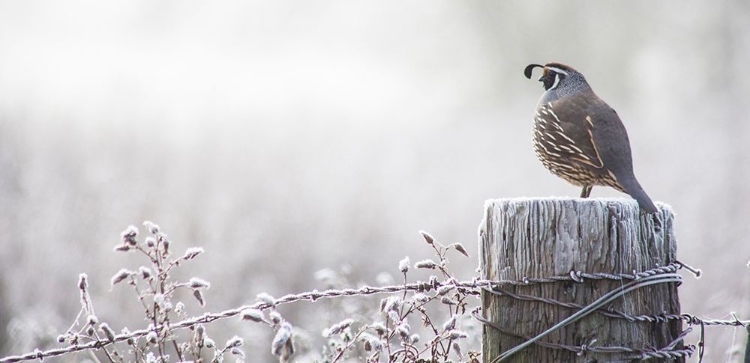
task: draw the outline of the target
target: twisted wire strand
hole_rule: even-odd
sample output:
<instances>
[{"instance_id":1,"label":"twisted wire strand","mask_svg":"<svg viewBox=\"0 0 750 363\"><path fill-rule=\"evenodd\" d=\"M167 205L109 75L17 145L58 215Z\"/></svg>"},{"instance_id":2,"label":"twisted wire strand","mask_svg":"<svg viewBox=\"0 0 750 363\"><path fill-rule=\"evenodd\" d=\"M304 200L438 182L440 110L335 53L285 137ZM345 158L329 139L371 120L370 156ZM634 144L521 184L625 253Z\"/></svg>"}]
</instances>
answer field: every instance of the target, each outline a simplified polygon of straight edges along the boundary
<instances>
[{"instance_id":1,"label":"twisted wire strand","mask_svg":"<svg viewBox=\"0 0 750 363\"><path fill-rule=\"evenodd\" d=\"M665 322L671 320L682 320L687 321L687 318L682 314L669 314L647 315L631 315L621 311L610 308L602 308L596 310L597 313L608 317L627 320L631 322L641 322L656 323ZM484 289L494 295L503 296L507 296L515 300L539 302L562 307L579 310L585 308L585 305L569 302L564 302L549 298L545 298L531 295L519 294L503 290Z\"/></svg>"},{"instance_id":2,"label":"twisted wire strand","mask_svg":"<svg viewBox=\"0 0 750 363\"><path fill-rule=\"evenodd\" d=\"M696 349L694 345L689 345L682 349L674 349L674 347L686 337L693 329L689 328L680 333L678 337L669 344L662 348L658 349L635 348L620 346L597 346L595 339L579 346L561 344L542 341L535 341L535 344L547 348L565 350L581 355L588 353L586 352L611 354L624 353L631 353L631 355L621 360L625 363L635 359L644 360L655 358L663 359L684 357L692 355ZM534 338L521 335L503 328L480 315L478 309L471 312L472 317L485 324L507 335L528 341Z\"/></svg>"},{"instance_id":3,"label":"twisted wire strand","mask_svg":"<svg viewBox=\"0 0 750 363\"><path fill-rule=\"evenodd\" d=\"M579 320L605 305L631 291L647 286L660 283L673 282L681 282L681 276L673 273L665 273L662 275L652 275L634 280L622 286L603 295L595 301L536 336L502 353L492 361L494 363L503 361L544 337L553 332L567 325Z\"/></svg>"},{"instance_id":4,"label":"twisted wire strand","mask_svg":"<svg viewBox=\"0 0 750 363\"><path fill-rule=\"evenodd\" d=\"M682 263L678 262L669 265L631 274L587 273L573 270L569 275L554 276L549 278L525 278L521 280L490 280L475 278L468 281L458 281L452 278L441 282L434 276L428 281L423 281L401 285L393 285L376 287L364 286L359 288L337 289L331 289L320 292L316 290L295 294L289 294L276 299L274 303L260 302L245 305L217 313L207 313L200 316L189 318L169 325L173 329L186 329L196 325L239 316L246 309L266 310L276 305L292 303L302 301L314 301L321 299L355 296L362 296L409 291L420 292L428 292L446 286L451 286L466 294L478 295L481 289L489 289L505 285L527 286L531 284L552 283L562 281L582 282L586 279L598 280L607 279L615 281L634 280L664 273L673 273L684 267L698 276L700 271L692 268ZM66 347L49 349L44 351L37 349L32 352L19 355L13 355L0 358L0 363L12 363L58 356L79 351L99 349L133 338L140 338L152 331L159 332L165 327L160 325L149 329L134 330L128 333L115 334L112 340L97 339L83 344L70 345ZM689 314L682 314L683 319L690 324L736 326L748 327L750 321L741 321L735 316L733 320L704 320Z\"/></svg>"}]
</instances>

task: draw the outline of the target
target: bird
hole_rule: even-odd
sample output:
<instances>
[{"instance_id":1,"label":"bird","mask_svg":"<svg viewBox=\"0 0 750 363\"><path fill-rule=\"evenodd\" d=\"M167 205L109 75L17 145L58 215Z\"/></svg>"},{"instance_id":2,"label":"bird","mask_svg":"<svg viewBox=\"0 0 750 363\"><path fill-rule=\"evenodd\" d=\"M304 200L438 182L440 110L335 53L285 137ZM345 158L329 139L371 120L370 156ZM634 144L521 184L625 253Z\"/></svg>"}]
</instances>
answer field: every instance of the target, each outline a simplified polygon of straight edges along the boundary
<instances>
[{"instance_id":1,"label":"bird","mask_svg":"<svg viewBox=\"0 0 750 363\"><path fill-rule=\"evenodd\" d=\"M553 174L574 185L582 187L580 198L588 198L594 186L609 186L634 198L638 203L640 209L647 213L657 213L657 208L635 177L628 134L617 112L595 94L585 78L581 73L569 66L556 62L544 64L529 64L524 70L524 75L530 80L534 68L542 68L542 75L538 80L542 83L545 91L538 102L533 120L533 144L536 155L545 167Z\"/></svg>"}]
</instances>

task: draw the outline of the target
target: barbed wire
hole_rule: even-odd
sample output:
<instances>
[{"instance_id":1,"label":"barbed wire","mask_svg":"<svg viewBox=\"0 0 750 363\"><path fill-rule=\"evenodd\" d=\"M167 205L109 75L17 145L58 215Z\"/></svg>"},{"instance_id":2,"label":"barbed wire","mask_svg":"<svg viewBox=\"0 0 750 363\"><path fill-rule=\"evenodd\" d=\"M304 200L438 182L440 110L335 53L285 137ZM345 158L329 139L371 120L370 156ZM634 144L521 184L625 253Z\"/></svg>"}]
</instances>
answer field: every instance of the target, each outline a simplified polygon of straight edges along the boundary
<instances>
[{"instance_id":1,"label":"barbed wire","mask_svg":"<svg viewBox=\"0 0 750 363\"><path fill-rule=\"evenodd\" d=\"M584 356L587 352L612 354L621 353L629 353L633 355L622 359L622 361L628 362L636 359L641 360L645 360L653 358L668 359L679 358L692 355L696 349L694 345L689 345L682 349L674 349L674 347L688 335L692 331L691 327L682 332L678 337L665 347L654 350L633 348L621 346L596 346L596 339L592 339L588 343L577 346L553 343L542 341L534 341L535 344L551 349L567 350ZM488 320L479 314L478 309L471 312L473 318L507 335L528 341L534 338L521 335L503 328L497 324Z\"/></svg>"},{"instance_id":2,"label":"barbed wire","mask_svg":"<svg viewBox=\"0 0 750 363\"><path fill-rule=\"evenodd\" d=\"M478 295L483 288L488 291L499 286L513 285L522 286L570 281L580 283L587 279L592 280L608 280L617 281L642 279L661 274L672 274L684 267L699 277L700 271L679 262L631 274L591 273L572 271L566 275L553 276L548 278L523 278L519 280L490 280L475 278L468 281L461 281L451 278L441 281L434 275L427 281L421 281L399 285L375 286L363 286L359 288L331 289L320 292L316 290L295 294L287 294L271 302L261 301L216 313L209 313L170 324L169 329L186 329L198 325L238 316L247 309L266 310L279 305L303 301L315 301L322 299L392 293L408 291L425 292L452 287L465 294ZM0 363L12 363L58 356L79 351L98 349L121 342L146 336L149 332L160 332L165 326L152 326L146 329L135 330L127 333L116 334L106 340L95 337L90 342L45 350L36 349L32 352L0 358ZM704 320L688 314L681 314L682 319L690 324L735 326L748 327L750 321L743 321L734 316L734 320ZM619 312L608 312L608 314L620 315L626 318L645 321L658 321L662 316L632 316ZM663 319L673 319L672 315L664 315ZM579 310L581 306L568 306Z\"/></svg>"}]
</instances>

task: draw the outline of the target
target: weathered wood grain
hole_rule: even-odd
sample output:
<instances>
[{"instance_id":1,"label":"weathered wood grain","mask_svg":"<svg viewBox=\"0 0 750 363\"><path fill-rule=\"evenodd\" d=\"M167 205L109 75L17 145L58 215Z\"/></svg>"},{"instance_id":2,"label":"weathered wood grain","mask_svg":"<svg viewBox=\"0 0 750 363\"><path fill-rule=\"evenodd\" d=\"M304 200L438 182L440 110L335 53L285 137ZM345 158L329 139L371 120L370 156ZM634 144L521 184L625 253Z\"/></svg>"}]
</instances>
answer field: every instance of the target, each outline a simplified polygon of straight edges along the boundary
<instances>
[{"instance_id":1,"label":"weathered wood grain","mask_svg":"<svg viewBox=\"0 0 750 363\"><path fill-rule=\"evenodd\" d=\"M664 205L658 205L660 221L640 212L636 202L624 199L503 199L486 201L485 215L481 225L479 242L481 277L488 279L518 280L568 274L572 271L618 273L633 273L672 263L676 260L676 240L673 228L674 213ZM619 346L635 348L661 348L673 341L681 331L682 321L663 323L631 322L594 313L542 339L547 342L576 346L587 344L596 339L595 346ZM522 336L533 337L574 313L574 309L541 302L519 301L506 296L497 296L484 292L482 297L484 315L506 329ZM523 294L586 305L624 283L606 280L585 280L582 284L575 281L503 288L512 293ZM654 285L636 290L616 300L608 307L633 315L645 314L680 313L676 283ZM571 352L532 345L512 357L511 362L610 362L624 355L590 353L583 357ZM503 334L485 325L483 344L484 361L489 362L497 355L523 342L518 338Z\"/></svg>"}]
</instances>

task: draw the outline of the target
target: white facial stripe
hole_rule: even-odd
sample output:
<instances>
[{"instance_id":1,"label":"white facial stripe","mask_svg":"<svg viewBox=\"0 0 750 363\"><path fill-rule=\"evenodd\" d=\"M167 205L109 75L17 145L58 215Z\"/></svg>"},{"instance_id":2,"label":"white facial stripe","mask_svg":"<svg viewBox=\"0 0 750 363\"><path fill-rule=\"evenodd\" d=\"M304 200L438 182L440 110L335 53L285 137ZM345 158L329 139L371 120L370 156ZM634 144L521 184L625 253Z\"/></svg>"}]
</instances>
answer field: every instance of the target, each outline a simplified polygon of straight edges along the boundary
<instances>
[{"instance_id":1,"label":"white facial stripe","mask_svg":"<svg viewBox=\"0 0 750 363\"><path fill-rule=\"evenodd\" d=\"M558 85L561 77L560 74L556 73L555 72L555 77L553 85L548 89L550 90L554 90Z\"/></svg>"},{"instance_id":2,"label":"white facial stripe","mask_svg":"<svg viewBox=\"0 0 750 363\"><path fill-rule=\"evenodd\" d=\"M565 71L561 69L554 67L552 67L548 66L544 68L546 68L550 70L555 72L556 73L560 73L565 75L568 76L568 73Z\"/></svg>"}]
</instances>

